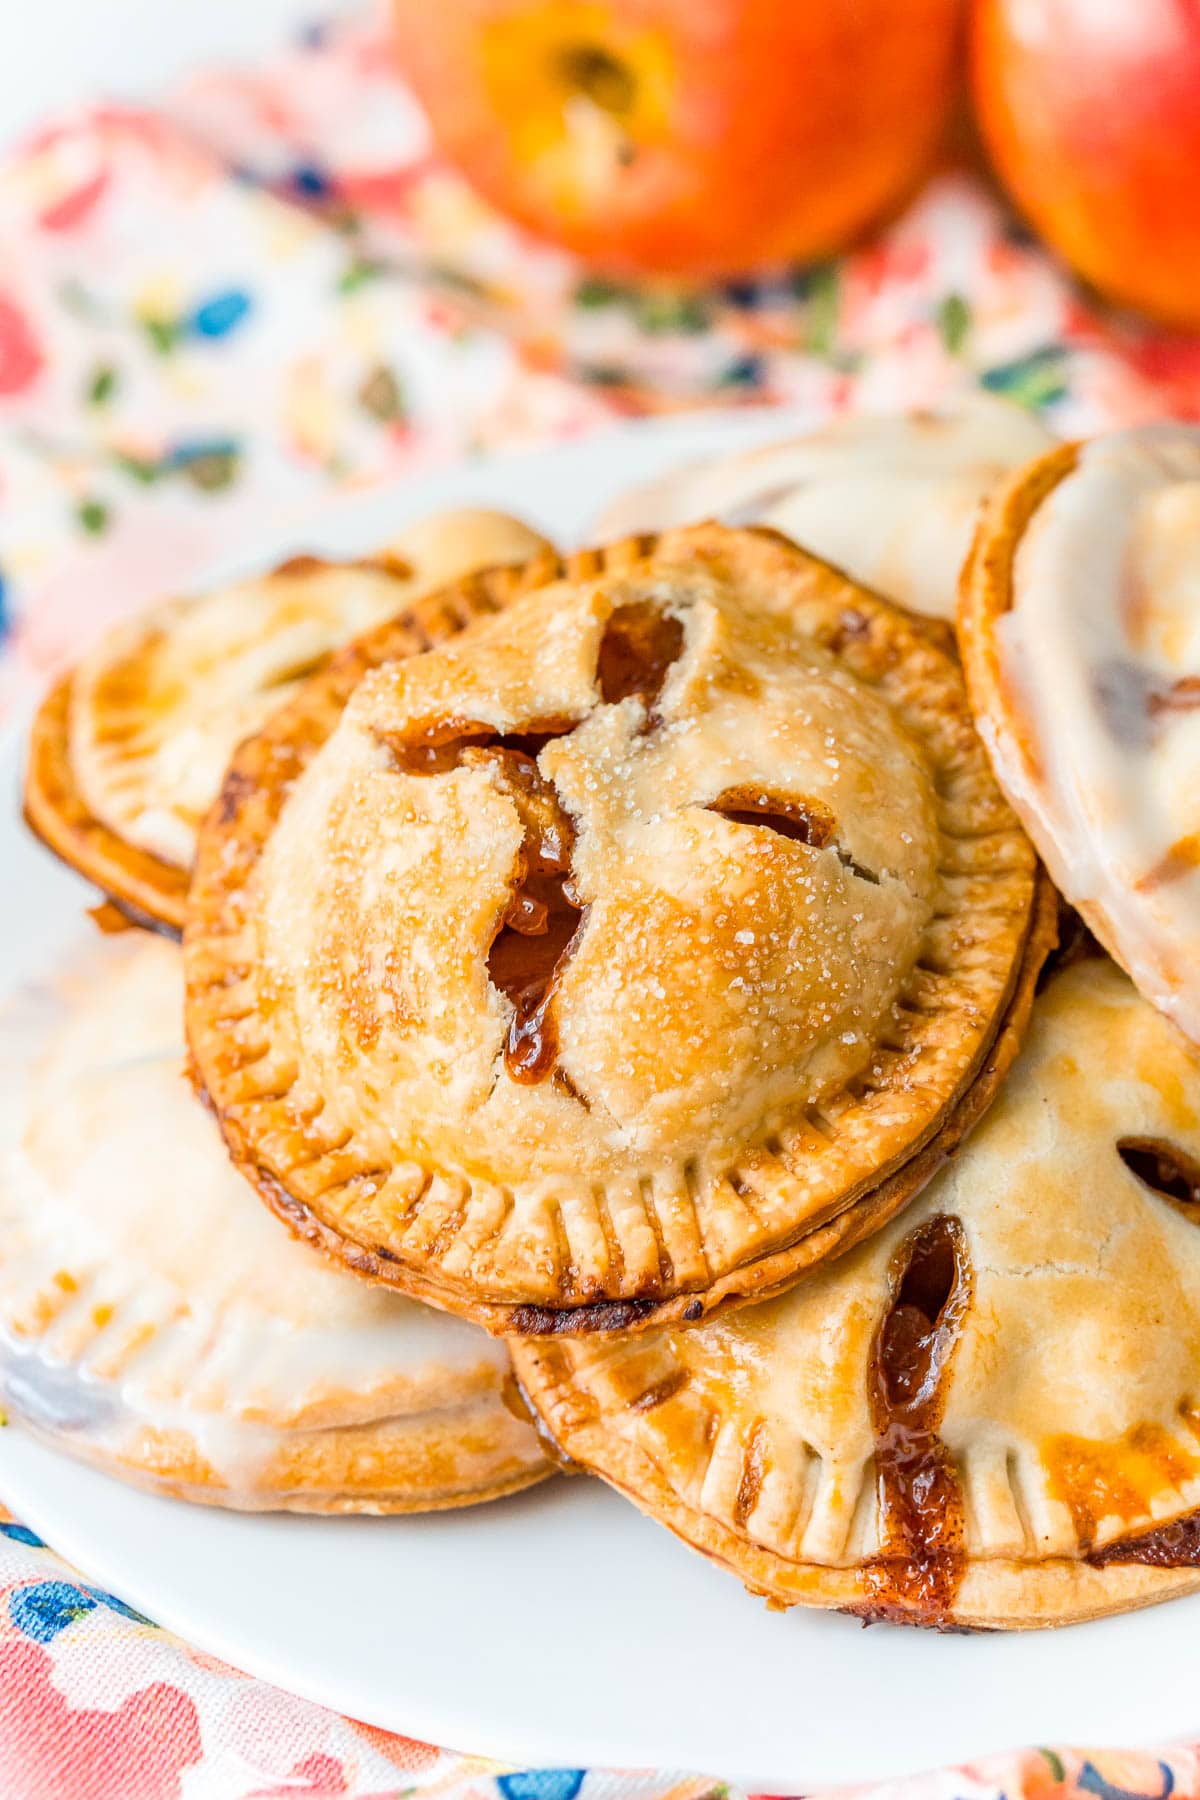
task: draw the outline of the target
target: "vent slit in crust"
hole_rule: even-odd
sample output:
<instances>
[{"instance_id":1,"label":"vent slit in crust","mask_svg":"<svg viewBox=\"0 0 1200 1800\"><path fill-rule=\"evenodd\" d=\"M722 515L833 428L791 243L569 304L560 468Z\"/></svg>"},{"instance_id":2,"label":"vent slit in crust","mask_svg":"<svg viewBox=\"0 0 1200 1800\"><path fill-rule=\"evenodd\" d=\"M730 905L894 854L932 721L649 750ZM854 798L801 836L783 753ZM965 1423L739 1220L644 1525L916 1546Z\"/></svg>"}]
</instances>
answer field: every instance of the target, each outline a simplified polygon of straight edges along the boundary
<instances>
[{"instance_id":1,"label":"vent slit in crust","mask_svg":"<svg viewBox=\"0 0 1200 1800\"><path fill-rule=\"evenodd\" d=\"M1119 1540L1100 1549L1089 1552L1088 1561L1093 1567L1102 1568L1110 1565L1137 1564L1164 1569L1200 1568L1200 1514L1193 1514L1132 1538Z\"/></svg>"},{"instance_id":2,"label":"vent slit in crust","mask_svg":"<svg viewBox=\"0 0 1200 1800\"><path fill-rule=\"evenodd\" d=\"M1152 1139L1123 1138L1117 1142L1117 1150L1122 1162L1138 1180L1200 1224L1200 1160L1168 1142Z\"/></svg>"},{"instance_id":3,"label":"vent slit in crust","mask_svg":"<svg viewBox=\"0 0 1200 1800\"><path fill-rule=\"evenodd\" d=\"M892 1298L878 1329L869 1374L881 1550L867 1568L868 1612L880 1618L915 1613L926 1623L946 1622L965 1566L963 1497L953 1459L938 1435L959 1334L970 1300L972 1278L970 1260L960 1220L940 1213L923 1223L901 1247L892 1266Z\"/></svg>"},{"instance_id":4,"label":"vent slit in crust","mask_svg":"<svg viewBox=\"0 0 1200 1800\"><path fill-rule=\"evenodd\" d=\"M182 926L196 831L220 784L222 769L239 741L253 732L302 682L324 667L341 644L472 568L534 557L550 547L521 523L502 514L467 510L417 522L402 533L406 553L336 564L300 555L257 577L203 594L170 600L115 625L46 698L35 719L27 762L24 801L26 820L52 851L99 887L139 925L178 934ZM454 612L427 602L441 638L463 622Z\"/></svg>"},{"instance_id":5,"label":"vent slit in crust","mask_svg":"<svg viewBox=\"0 0 1200 1800\"><path fill-rule=\"evenodd\" d=\"M799 800L744 786L727 789L708 805L708 809L725 817L733 823L751 827L770 829L786 839L820 849L831 842L837 824L831 811L819 802L811 800Z\"/></svg>"},{"instance_id":6,"label":"vent slit in crust","mask_svg":"<svg viewBox=\"0 0 1200 1800\"><path fill-rule=\"evenodd\" d=\"M820 802L811 799L801 800L769 792L760 787L740 786L727 789L706 807L732 823L756 829L767 829L786 839L820 849L832 844L843 866L860 879L878 886L880 876L857 862L843 846L835 841L836 821L831 810Z\"/></svg>"},{"instance_id":7,"label":"vent slit in crust","mask_svg":"<svg viewBox=\"0 0 1200 1800\"><path fill-rule=\"evenodd\" d=\"M488 978L514 1008L502 1055L510 1078L525 1085L542 1081L555 1070L556 1046L552 1009L555 982L584 925L584 908L578 904L570 876L575 830L552 785L542 774L536 760L547 743L570 733L578 721L568 718L537 719L521 732L498 732L479 722L454 718L434 721L402 735L380 734L399 771L409 775L438 776L463 768L495 767L520 816L524 831L510 895L487 954ZM582 1098L564 1073L558 1085L576 1098Z\"/></svg>"},{"instance_id":8,"label":"vent slit in crust","mask_svg":"<svg viewBox=\"0 0 1200 1800\"><path fill-rule=\"evenodd\" d=\"M502 777L520 814L523 836L510 896L487 954L488 975L492 985L506 996L513 1009L503 1048L504 1066L512 1080L527 1085L542 1081L553 1071L558 1049L553 1008L557 984L586 927L587 909L579 901L571 877L575 832L553 786L542 775L536 762L518 750L483 751L502 760Z\"/></svg>"},{"instance_id":9,"label":"vent slit in crust","mask_svg":"<svg viewBox=\"0 0 1200 1800\"><path fill-rule=\"evenodd\" d=\"M517 1342L512 1351L525 1391L565 1450L761 1596L942 1628L1028 1628L1092 1618L1200 1589L1200 1416L1194 1384L1200 1361L1200 1246L1189 1207L1170 1192L1177 1170L1200 1162L1200 1054L1104 957L1061 968L1039 996L1028 1037L991 1113L905 1214L772 1301L687 1328L672 1323L618 1345L577 1338ZM754 1510L737 1501L746 1447L761 1430L766 1475ZM1147 1185L1116 1154L1117 1143L1170 1152L1170 1167ZM677 1402L639 1408L630 1401L681 1380Z\"/></svg>"},{"instance_id":10,"label":"vent slit in crust","mask_svg":"<svg viewBox=\"0 0 1200 1800\"><path fill-rule=\"evenodd\" d=\"M758 1503L766 1471L767 1453L767 1436L765 1424L756 1420L747 1434L739 1479L733 1506L733 1517L738 1525L744 1526Z\"/></svg>"},{"instance_id":11,"label":"vent slit in crust","mask_svg":"<svg viewBox=\"0 0 1200 1800\"><path fill-rule=\"evenodd\" d=\"M682 622L650 601L636 601L614 609L601 637L597 667L597 684L604 704L616 704L631 696L640 699L651 719L670 670L683 648L684 634Z\"/></svg>"}]
</instances>

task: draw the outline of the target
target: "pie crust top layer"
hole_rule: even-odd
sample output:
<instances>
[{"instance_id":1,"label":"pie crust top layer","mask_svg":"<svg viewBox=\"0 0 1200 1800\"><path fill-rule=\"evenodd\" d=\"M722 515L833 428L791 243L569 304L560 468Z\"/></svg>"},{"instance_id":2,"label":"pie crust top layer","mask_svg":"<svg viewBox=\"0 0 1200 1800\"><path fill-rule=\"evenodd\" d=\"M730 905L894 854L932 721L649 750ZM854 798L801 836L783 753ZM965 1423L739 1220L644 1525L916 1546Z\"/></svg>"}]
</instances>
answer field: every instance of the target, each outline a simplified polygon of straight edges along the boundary
<instances>
[{"instance_id":1,"label":"pie crust top layer","mask_svg":"<svg viewBox=\"0 0 1200 1800\"><path fill-rule=\"evenodd\" d=\"M862 582L916 612L948 620L954 619L959 573L971 541L981 501L1008 472L1042 453L1053 440L1025 408L982 394L952 412L840 417L807 435L694 465L625 494L606 511L597 530L601 539L677 526L714 516L734 525L759 524L774 527Z\"/></svg>"},{"instance_id":2,"label":"pie crust top layer","mask_svg":"<svg viewBox=\"0 0 1200 1800\"><path fill-rule=\"evenodd\" d=\"M52 984L26 989L0 1016L0 1384L7 1407L72 1452L179 1491L231 1505L400 1510L464 1503L522 1486L548 1472L533 1434L503 1403L508 1357L497 1343L472 1326L346 1276L279 1228L229 1163L215 1126L193 1094L183 1067L181 953L165 940L137 935L105 942L92 935Z\"/></svg>"},{"instance_id":3,"label":"pie crust top layer","mask_svg":"<svg viewBox=\"0 0 1200 1800\"><path fill-rule=\"evenodd\" d=\"M1200 1582L1200 1054L1103 958L1063 970L1039 998L1025 1045L993 1108L962 1151L907 1210L873 1238L779 1299L688 1329L658 1330L632 1341L530 1340L513 1346L519 1379L561 1448L767 1596L925 1623L1015 1626L1055 1623L1144 1603Z\"/></svg>"},{"instance_id":4,"label":"pie crust top layer","mask_svg":"<svg viewBox=\"0 0 1200 1800\"><path fill-rule=\"evenodd\" d=\"M29 821L55 850L118 900L160 922L180 927L196 832L238 742L258 728L336 648L437 587L483 565L527 560L546 548L545 540L506 514L467 509L441 514L408 527L371 560L337 564L301 555L266 574L159 605L111 628L44 703L34 729L26 798Z\"/></svg>"},{"instance_id":5,"label":"pie crust top layer","mask_svg":"<svg viewBox=\"0 0 1200 1800\"><path fill-rule=\"evenodd\" d=\"M996 789L972 726L957 665L905 617L776 535L708 526L590 553L442 648L367 672L339 717L320 678L239 753L202 835L186 942L189 1035L198 1071L236 1156L279 1210L367 1272L502 1329L585 1329L642 1323L666 1307L692 1318L720 1301L785 1284L813 1254L811 1235L843 1213L842 1232L867 1228L873 1190L894 1174L887 1211L912 1191L897 1174L943 1126L980 1072L1026 959L1036 878L1034 854Z\"/></svg>"},{"instance_id":6,"label":"pie crust top layer","mask_svg":"<svg viewBox=\"0 0 1200 1800\"><path fill-rule=\"evenodd\" d=\"M1200 1043L1200 429L1167 423L1134 429L1059 450L1033 464L996 496L986 513L964 582L960 626L971 696L999 779L1028 828L1058 885L1144 994Z\"/></svg>"}]
</instances>

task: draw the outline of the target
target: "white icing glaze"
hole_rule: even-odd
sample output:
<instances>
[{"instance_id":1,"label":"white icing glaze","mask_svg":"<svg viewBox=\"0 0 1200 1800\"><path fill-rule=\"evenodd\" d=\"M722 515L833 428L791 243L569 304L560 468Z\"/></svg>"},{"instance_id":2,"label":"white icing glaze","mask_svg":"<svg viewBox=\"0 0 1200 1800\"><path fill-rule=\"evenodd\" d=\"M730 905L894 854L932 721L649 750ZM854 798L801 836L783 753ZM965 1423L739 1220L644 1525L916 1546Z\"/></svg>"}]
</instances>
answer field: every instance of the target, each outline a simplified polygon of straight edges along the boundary
<instances>
[{"instance_id":1,"label":"white icing glaze","mask_svg":"<svg viewBox=\"0 0 1200 1800\"><path fill-rule=\"evenodd\" d=\"M337 646L391 617L412 601L484 564L526 560L544 541L514 518L482 508L441 513L403 529L380 554L380 563L341 564L301 558L272 572L193 596L172 599L112 628L81 663L72 681L70 717L71 760L76 782L92 813L130 843L181 869L191 866L198 824L209 808L234 748L294 692L302 676Z\"/></svg>"},{"instance_id":2,"label":"white icing glaze","mask_svg":"<svg viewBox=\"0 0 1200 1800\"><path fill-rule=\"evenodd\" d=\"M1037 509L1015 553L1012 606L995 626L1004 716L979 722L1000 776L1063 893L1087 915L1143 993L1200 1042L1200 430L1166 423L1117 433L1086 445L1075 468Z\"/></svg>"},{"instance_id":3,"label":"white icing glaze","mask_svg":"<svg viewBox=\"0 0 1200 1800\"><path fill-rule=\"evenodd\" d=\"M839 417L815 433L688 468L622 496L605 514L596 534L601 539L684 524L712 516L731 524L771 525L857 579L916 611L949 619L954 615L958 575L971 540L980 501L1007 471L1042 453L1052 440L1032 416L1007 402L979 395L952 413Z\"/></svg>"},{"instance_id":4,"label":"white icing glaze","mask_svg":"<svg viewBox=\"0 0 1200 1800\"><path fill-rule=\"evenodd\" d=\"M144 1431L187 1434L230 1489L244 1493L288 1439L314 1430L501 1410L499 1390L509 1364L504 1348L467 1323L367 1285L337 1270L278 1226L228 1163L220 1137L183 1076L180 952L165 940L140 937L90 943L71 973L51 985L25 991L0 1016L0 1385L10 1407L42 1430L120 1455Z\"/></svg>"}]
</instances>

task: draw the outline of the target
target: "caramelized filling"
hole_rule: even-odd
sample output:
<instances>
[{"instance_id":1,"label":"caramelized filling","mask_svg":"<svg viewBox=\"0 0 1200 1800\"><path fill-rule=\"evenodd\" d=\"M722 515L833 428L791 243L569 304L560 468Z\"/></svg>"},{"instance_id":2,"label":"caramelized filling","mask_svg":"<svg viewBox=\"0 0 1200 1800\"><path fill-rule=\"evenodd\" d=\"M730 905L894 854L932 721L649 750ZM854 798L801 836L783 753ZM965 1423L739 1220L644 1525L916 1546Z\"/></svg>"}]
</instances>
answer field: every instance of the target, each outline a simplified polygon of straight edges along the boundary
<instances>
[{"instance_id":1,"label":"caramelized filling","mask_svg":"<svg viewBox=\"0 0 1200 1800\"><path fill-rule=\"evenodd\" d=\"M682 623L649 601L637 601L616 609L607 622L600 644L597 675L602 701L611 705L635 695L652 711L662 691L669 670L682 651L684 634Z\"/></svg>"},{"instance_id":2,"label":"caramelized filling","mask_svg":"<svg viewBox=\"0 0 1200 1800\"><path fill-rule=\"evenodd\" d=\"M448 772L461 766L468 751L495 748L517 750L529 758L535 758L547 742L572 730L576 721L558 718L535 721L525 732L505 734L477 721L453 718L433 721L401 736L388 736L385 740L399 770L407 774L430 776Z\"/></svg>"},{"instance_id":3,"label":"caramelized filling","mask_svg":"<svg viewBox=\"0 0 1200 1800\"><path fill-rule=\"evenodd\" d=\"M478 755L502 759L506 779L525 831L514 886L487 959L489 979L512 1003L514 1010L504 1049L505 1066L512 1079L529 1085L541 1081L552 1071L558 1048L552 1006L557 982L582 924L583 910L570 880L574 830L552 784L544 778L530 755L506 746L482 750Z\"/></svg>"},{"instance_id":4,"label":"caramelized filling","mask_svg":"<svg viewBox=\"0 0 1200 1800\"><path fill-rule=\"evenodd\" d=\"M835 842L836 820L829 808L816 798L794 799L751 785L737 785L724 790L707 808L735 824L771 830L786 839L820 849L832 844L843 866L858 878L877 885L880 876L855 861L843 847Z\"/></svg>"},{"instance_id":5,"label":"caramelized filling","mask_svg":"<svg viewBox=\"0 0 1200 1800\"><path fill-rule=\"evenodd\" d=\"M551 782L540 772L535 759L547 742L572 730L577 721L555 717L533 722L525 732L503 734L474 720L436 720L401 738L386 739L399 769L408 774L436 775L464 766L497 763L524 830L512 891L487 957L488 979L511 1000L514 1010L504 1049L505 1066L512 1079L529 1085L541 1081L552 1072L558 1049L552 1011L556 983L582 923L583 910L570 881L575 832Z\"/></svg>"},{"instance_id":6,"label":"caramelized filling","mask_svg":"<svg viewBox=\"0 0 1200 1800\"><path fill-rule=\"evenodd\" d=\"M1115 1542L1089 1553L1087 1560L1091 1565L1099 1567L1115 1563L1136 1563L1163 1568L1195 1567L1200 1564L1200 1514L1194 1513L1129 1539Z\"/></svg>"},{"instance_id":7,"label":"caramelized filling","mask_svg":"<svg viewBox=\"0 0 1200 1800\"><path fill-rule=\"evenodd\" d=\"M1200 1162L1164 1140L1127 1138L1118 1141L1117 1149L1123 1163L1137 1178L1163 1198L1179 1207L1190 1209L1200 1206Z\"/></svg>"},{"instance_id":8,"label":"caramelized filling","mask_svg":"<svg viewBox=\"0 0 1200 1800\"><path fill-rule=\"evenodd\" d=\"M971 1273L960 1221L940 1214L924 1223L901 1247L892 1269L892 1300L876 1335L869 1378L879 1513L880 1554L866 1567L871 1616L916 1618L927 1624L946 1623L965 1565L963 1504L957 1473L948 1451L938 1436L958 1334L970 1300Z\"/></svg>"},{"instance_id":9,"label":"caramelized filling","mask_svg":"<svg viewBox=\"0 0 1200 1800\"><path fill-rule=\"evenodd\" d=\"M821 849L831 841L836 826L832 812L819 801L793 799L746 785L727 788L707 808L734 823L769 829L788 839Z\"/></svg>"}]
</instances>

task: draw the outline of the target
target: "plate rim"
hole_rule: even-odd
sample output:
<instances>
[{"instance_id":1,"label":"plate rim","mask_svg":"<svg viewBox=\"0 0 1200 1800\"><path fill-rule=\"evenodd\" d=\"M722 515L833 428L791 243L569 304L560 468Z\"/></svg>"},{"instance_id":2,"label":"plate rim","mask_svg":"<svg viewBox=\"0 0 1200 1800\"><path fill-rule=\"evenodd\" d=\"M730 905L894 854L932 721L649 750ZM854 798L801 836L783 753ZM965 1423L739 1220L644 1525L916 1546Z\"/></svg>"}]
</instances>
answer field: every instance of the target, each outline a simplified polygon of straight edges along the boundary
<instances>
[{"instance_id":1,"label":"plate rim","mask_svg":"<svg viewBox=\"0 0 1200 1800\"><path fill-rule=\"evenodd\" d=\"M500 1732L489 1726L471 1730L472 1708L439 1691L404 1697L389 1718L354 1699L355 1671L334 1669L310 1680L307 1664L289 1665L286 1644L269 1636L249 1642L232 1625L228 1636L218 1617L197 1627L184 1598L142 1583L139 1567L128 1571L111 1566L119 1546L89 1537L86 1507L73 1512L69 1495L62 1500L63 1516L52 1496L53 1478L38 1471L42 1457L65 1478L59 1486L86 1493L93 1481L107 1484L118 1512L127 1501L170 1509L173 1516L186 1519L182 1504L135 1492L95 1470L83 1468L15 1426L0 1434L0 1489L7 1503L77 1569L175 1631L181 1638L254 1676L319 1705L476 1756L524 1767L583 1767L579 1729L560 1725L557 1710L536 1707ZM652 464L642 479L715 450L764 441L808 428L825 414L791 407L719 411L622 422L582 437L439 466L395 482L336 499L309 519L276 520L254 545L211 563L190 587L274 560L302 541L346 550L369 516L395 503L394 521L455 503L513 504L475 491L535 479L540 464L561 473L565 462L583 472L619 460L622 446L631 445ZM795 1792L856 1782L898 1779L907 1773L997 1754L1031 1738L1020 1722L1020 1703L1012 1731L969 1750L943 1733L940 1748L935 1725L926 1748L881 1755L875 1733L853 1731L862 1694L850 1691L842 1721L846 1741L833 1747L829 1721L824 1721L826 1740L818 1747L810 1738L789 1748L787 1765L772 1751L758 1766L749 1740L742 1755L716 1760L733 1765L712 1778L737 1782L756 1792ZM1123 1717L1137 1712L1144 1723L1133 1732L1120 1730L1111 1694L1081 1712L1077 1699L1063 1709L1065 1719L1088 1720L1087 1732L1055 1732L1054 1742L1086 1741L1090 1748L1130 1747L1130 1740L1163 1742L1200 1729L1199 1708L1185 1698L1186 1688L1163 1683L1161 1663L1153 1675L1155 1706L1126 1704ZM1088 1656L1079 1633L1113 1638L1145 1612L1052 1633L996 1635L1007 1646L1042 1642L1063 1646L1062 1664L1078 1663L1095 1673L1105 1653ZM587 1734L587 1766L596 1770L649 1761L661 1767L698 1768L705 1760L646 1754L644 1736L632 1756L607 1734L615 1727L601 1724ZM1000 1670L1023 1659L1020 1647L992 1654L985 1640L943 1639L958 1646L960 1658ZM23 716L17 711L0 729L0 772L7 782L20 757ZM1186 1608L1200 1618L1200 1598L1173 1602L1167 1611L1182 1624L1162 1639L1165 1657L1180 1666L1179 1645L1187 1642ZM543 1507L560 1484L556 1481L489 1506L488 1510ZM18 813L8 808L0 819L0 850L25 841ZM712 1570L743 1609L762 1605L738 1592L735 1577ZM0 922L8 914L19 923L24 901L19 893L6 904L0 893ZM293 1526L287 1515L252 1515L252 1527ZM788 1615L804 1631L824 1616L799 1611ZM239 1520L229 1539L234 1543L248 1515L216 1514L218 1520ZM353 1521L354 1527L395 1526L397 1521ZM673 1544L662 1527L646 1522L667 1547ZM633 484L623 468L613 489ZM587 513L594 521L603 501L593 499ZM36 971L37 960L18 971L25 979ZM1054 1662L1057 1656L1036 1653L1028 1660ZM859 1658L866 1668L876 1659L870 1649ZM623 1507L629 1504L606 1491L606 1500ZM902 1650L908 1634L893 1628ZM811 1632L819 1651L821 1625ZM470 1510L450 1516L469 1521ZM535 524L545 516L530 508ZM188 1509L210 1517L209 1508ZM924 1660L916 1645L913 1659Z\"/></svg>"}]
</instances>

